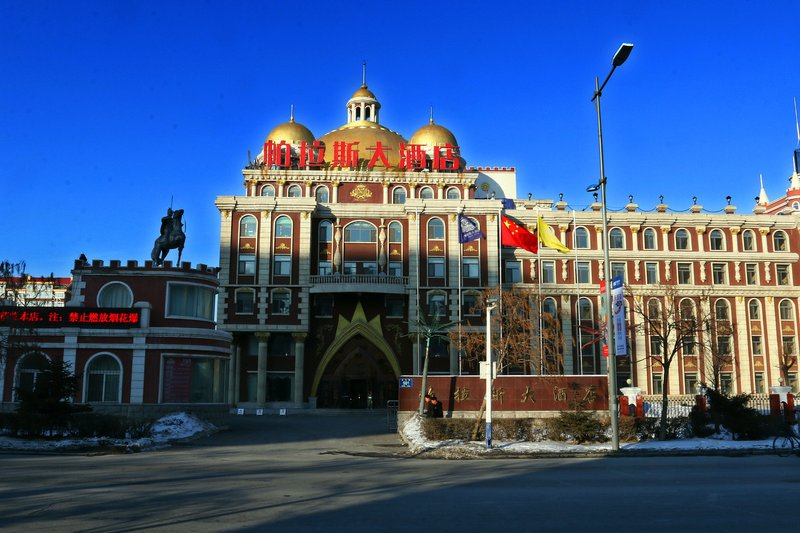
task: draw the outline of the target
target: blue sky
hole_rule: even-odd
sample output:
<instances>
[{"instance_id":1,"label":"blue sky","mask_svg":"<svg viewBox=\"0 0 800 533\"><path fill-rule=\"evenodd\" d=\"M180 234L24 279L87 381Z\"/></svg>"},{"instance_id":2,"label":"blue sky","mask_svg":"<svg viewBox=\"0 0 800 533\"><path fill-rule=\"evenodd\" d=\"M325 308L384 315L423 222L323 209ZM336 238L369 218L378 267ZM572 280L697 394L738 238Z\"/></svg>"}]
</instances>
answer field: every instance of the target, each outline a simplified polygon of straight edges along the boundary
<instances>
[{"instance_id":1,"label":"blue sky","mask_svg":"<svg viewBox=\"0 0 800 533\"><path fill-rule=\"evenodd\" d=\"M592 200L585 187L598 179L597 124L591 99L596 75L602 80L621 41L636 44L628 61L615 72L603 95L602 103L609 209L622 209L631 193L642 209L653 209L662 193L672 209L687 210L694 195L707 210L721 210L728 194L741 213L751 213L761 173L771 200L784 194L792 170L791 153L797 143L792 97L800 96L798 48L800 5L796 0L712 2L699 1L565 2L352 2L81 2L0 0L0 208L7 219L0 237L0 259L26 260L30 273L66 275L80 253L99 259L147 259L169 201L186 211L187 235L184 259L214 265L219 263L219 215L214 205L215 196L243 194L241 170L274 126L288 120L291 103L297 120L319 137L346 122L345 103L361 83L361 60L367 60L367 82L382 104L381 123L407 137L426 122L432 104L436 121L452 130L469 165L517 167L518 196L557 199L560 192L572 207L583 210Z\"/></svg>"}]
</instances>

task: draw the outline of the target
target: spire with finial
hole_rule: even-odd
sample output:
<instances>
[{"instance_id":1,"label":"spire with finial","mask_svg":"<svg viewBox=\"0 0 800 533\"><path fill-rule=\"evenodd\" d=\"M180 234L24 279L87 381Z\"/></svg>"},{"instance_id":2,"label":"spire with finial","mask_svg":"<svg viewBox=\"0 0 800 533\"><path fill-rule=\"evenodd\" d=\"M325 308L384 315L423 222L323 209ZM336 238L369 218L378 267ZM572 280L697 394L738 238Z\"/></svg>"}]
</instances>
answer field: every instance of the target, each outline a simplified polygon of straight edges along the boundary
<instances>
[{"instance_id":1,"label":"spire with finial","mask_svg":"<svg viewBox=\"0 0 800 533\"><path fill-rule=\"evenodd\" d=\"M362 87L367 87L366 82L366 60L363 60L362 65Z\"/></svg>"},{"instance_id":2,"label":"spire with finial","mask_svg":"<svg viewBox=\"0 0 800 533\"><path fill-rule=\"evenodd\" d=\"M434 124L433 110L433 106L431 104L430 109L430 124Z\"/></svg>"},{"instance_id":3,"label":"spire with finial","mask_svg":"<svg viewBox=\"0 0 800 533\"><path fill-rule=\"evenodd\" d=\"M767 205L769 202L763 183L763 174L760 174L760 184L759 201L759 205Z\"/></svg>"},{"instance_id":4,"label":"spire with finial","mask_svg":"<svg viewBox=\"0 0 800 533\"><path fill-rule=\"evenodd\" d=\"M290 106L290 121L288 121L294 123L294 106L292 103Z\"/></svg>"}]
</instances>

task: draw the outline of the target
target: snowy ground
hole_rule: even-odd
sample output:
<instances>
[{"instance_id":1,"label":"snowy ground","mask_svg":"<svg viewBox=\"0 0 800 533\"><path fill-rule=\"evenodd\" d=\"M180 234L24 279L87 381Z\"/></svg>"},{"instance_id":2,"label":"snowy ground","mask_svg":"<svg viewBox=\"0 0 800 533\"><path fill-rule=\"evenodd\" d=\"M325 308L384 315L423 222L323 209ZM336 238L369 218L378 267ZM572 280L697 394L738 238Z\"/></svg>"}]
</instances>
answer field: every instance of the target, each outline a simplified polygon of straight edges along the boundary
<instances>
[{"instance_id":1,"label":"snowy ground","mask_svg":"<svg viewBox=\"0 0 800 533\"><path fill-rule=\"evenodd\" d=\"M151 437L138 439L116 439L102 438L47 440L31 440L0 436L0 450L44 451L59 452L96 449L100 448L125 452L133 452L164 447L171 441L179 440L215 431L216 427L193 416L186 413L174 413L161 418L153 424Z\"/></svg>"},{"instance_id":2,"label":"snowy ground","mask_svg":"<svg viewBox=\"0 0 800 533\"><path fill-rule=\"evenodd\" d=\"M444 441L428 441L423 435L420 418L414 417L405 424L401 431L401 435L412 453L430 455L440 457L478 457L485 454L498 455L555 455L600 454L610 452L612 448L611 443L593 444L573 444L553 441L523 442L493 441L491 450L486 448L485 442L467 442L458 440ZM772 450L772 438L756 441L734 441L729 433L725 433L708 438L697 438L663 441L647 441L639 443L620 443L620 450L645 453L656 453L706 453L724 451L738 452Z\"/></svg>"}]
</instances>

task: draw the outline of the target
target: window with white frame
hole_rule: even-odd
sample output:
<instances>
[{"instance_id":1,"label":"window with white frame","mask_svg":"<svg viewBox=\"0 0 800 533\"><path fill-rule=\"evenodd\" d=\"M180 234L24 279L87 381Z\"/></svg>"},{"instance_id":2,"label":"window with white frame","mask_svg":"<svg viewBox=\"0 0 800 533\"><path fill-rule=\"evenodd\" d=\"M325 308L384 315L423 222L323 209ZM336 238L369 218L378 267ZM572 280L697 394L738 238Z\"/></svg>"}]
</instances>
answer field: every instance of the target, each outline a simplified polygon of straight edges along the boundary
<instances>
[{"instance_id":1,"label":"window with white frame","mask_svg":"<svg viewBox=\"0 0 800 533\"><path fill-rule=\"evenodd\" d=\"M650 356L658 356L662 355L662 340L660 336L650 336L649 340L650 346Z\"/></svg>"},{"instance_id":2,"label":"window with white frame","mask_svg":"<svg viewBox=\"0 0 800 533\"><path fill-rule=\"evenodd\" d=\"M287 216L280 216L276 219L275 226L275 237L281 238L288 237L292 237L292 223L291 219Z\"/></svg>"},{"instance_id":3,"label":"window with white frame","mask_svg":"<svg viewBox=\"0 0 800 533\"><path fill-rule=\"evenodd\" d=\"M663 374L653 374L651 379L652 383L652 389L651 394L655 395L659 395L663 394Z\"/></svg>"},{"instance_id":4,"label":"window with white frame","mask_svg":"<svg viewBox=\"0 0 800 533\"><path fill-rule=\"evenodd\" d=\"M345 261L343 267L343 274L348 275L355 275L358 273L357 268L357 262L351 261Z\"/></svg>"},{"instance_id":5,"label":"window with white frame","mask_svg":"<svg viewBox=\"0 0 800 533\"><path fill-rule=\"evenodd\" d=\"M261 192L261 196L268 197L274 197L275 195L275 189L272 185L268 184L262 187Z\"/></svg>"},{"instance_id":6,"label":"window with white frame","mask_svg":"<svg viewBox=\"0 0 800 533\"><path fill-rule=\"evenodd\" d=\"M625 245L624 240L624 236L623 231L619 228L612 228L609 233L609 245L610 249L624 249Z\"/></svg>"},{"instance_id":7,"label":"window with white frame","mask_svg":"<svg viewBox=\"0 0 800 533\"><path fill-rule=\"evenodd\" d=\"M712 283L716 285L722 285L727 283L727 264L723 263L712 263Z\"/></svg>"},{"instance_id":8,"label":"window with white frame","mask_svg":"<svg viewBox=\"0 0 800 533\"><path fill-rule=\"evenodd\" d=\"M542 283L550 284L555 283L555 261L551 260L543 260L542 263Z\"/></svg>"},{"instance_id":9,"label":"window with white frame","mask_svg":"<svg viewBox=\"0 0 800 533\"><path fill-rule=\"evenodd\" d=\"M652 228L646 228L643 233L643 248L646 250L657 250L657 236L656 231Z\"/></svg>"},{"instance_id":10,"label":"window with white frame","mask_svg":"<svg viewBox=\"0 0 800 533\"><path fill-rule=\"evenodd\" d=\"M624 281L626 277L626 264L623 262L611 262L611 270L610 274L612 278L619 278Z\"/></svg>"},{"instance_id":11,"label":"window with white frame","mask_svg":"<svg viewBox=\"0 0 800 533\"><path fill-rule=\"evenodd\" d=\"M730 396L733 392L733 380L731 372L724 372L720 374L720 388L722 393Z\"/></svg>"},{"instance_id":12,"label":"window with white frame","mask_svg":"<svg viewBox=\"0 0 800 533\"><path fill-rule=\"evenodd\" d=\"M241 288L235 290L235 302L236 314L252 314L254 310L255 296L255 291L252 289L245 289Z\"/></svg>"},{"instance_id":13,"label":"window with white frame","mask_svg":"<svg viewBox=\"0 0 800 533\"><path fill-rule=\"evenodd\" d=\"M750 320L760 320L760 305L759 301L755 299L751 299L748 304L748 312Z\"/></svg>"},{"instance_id":14,"label":"window with white frame","mask_svg":"<svg viewBox=\"0 0 800 533\"><path fill-rule=\"evenodd\" d=\"M480 271L479 258L475 257L464 257L462 260L462 271L464 279L480 279Z\"/></svg>"},{"instance_id":15,"label":"window with white frame","mask_svg":"<svg viewBox=\"0 0 800 533\"><path fill-rule=\"evenodd\" d=\"M505 260L504 279L504 283L519 283L522 281L521 270L521 262L518 260Z\"/></svg>"},{"instance_id":16,"label":"window with white frame","mask_svg":"<svg viewBox=\"0 0 800 533\"><path fill-rule=\"evenodd\" d=\"M709 237L710 249L713 251L720 251L724 250L724 237L722 231L719 229L715 229L709 232Z\"/></svg>"},{"instance_id":17,"label":"window with white frame","mask_svg":"<svg viewBox=\"0 0 800 533\"><path fill-rule=\"evenodd\" d=\"M692 263L677 263L677 280L679 284L692 284Z\"/></svg>"},{"instance_id":18,"label":"window with white frame","mask_svg":"<svg viewBox=\"0 0 800 533\"><path fill-rule=\"evenodd\" d=\"M727 335L719 335L717 338L717 354L721 356L727 356L731 354L731 337Z\"/></svg>"},{"instance_id":19,"label":"window with white frame","mask_svg":"<svg viewBox=\"0 0 800 533\"><path fill-rule=\"evenodd\" d=\"M403 277L403 266L402 262L398 261L390 261L388 264L388 268L387 273L389 276L398 277Z\"/></svg>"},{"instance_id":20,"label":"window with white frame","mask_svg":"<svg viewBox=\"0 0 800 533\"><path fill-rule=\"evenodd\" d=\"M694 394L697 392L697 388L698 380L697 373L685 373L684 376L684 394Z\"/></svg>"},{"instance_id":21,"label":"window with white frame","mask_svg":"<svg viewBox=\"0 0 800 533\"><path fill-rule=\"evenodd\" d=\"M114 281L106 284L100 289L97 298L98 307L119 308L127 308L132 306L133 302L133 294L131 289L125 283Z\"/></svg>"},{"instance_id":22,"label":"window with white frame","mask_svg":"<svg viewBox=\"0 0 800 533\"><path fill-rule=\"evenodd\" d=\"M444 257L428 257L428 278L445 278L445 261Z\"/></svg>"},{"instance_id":23,"label":"window with white frame","mask_svg":"<svg viewBox=\"0 0 800 533\"><path fill-rule=\"evenodd\" d=\"M172 282L168 282L167 287L167 318L173 318L178 317L199 319L213 321L216 297L216 289L202 285Z\"/></svg>"},{"instance_id":24,"label":"window with white frame","mask_svg":"<svg viewBox=\"0 0 800 533\"><path fill-rule=\"evenodd\" d=\"M481 313L478 304L479 294L471 292L465 292L462 296L462 314L465 316L479 316Z\"/></svg>"},{"instance_id":25,"label":"window with white frame","mask_svg":"<svg viewBox=\"0 0 800 533\"><path fill-rule=\"evenodd\" d=\"M295 184L288 186L287 193L287 197L292 198L298 198L302 196L302 191L300 186L296 184Z\"/></svg>"},{"instance_id":26,"label":"window with white frame","mask_svg":"<svg viewBox=\"0 0 800 533\"><path fill-rule=\"evenodd\" d=\"M292 264L290 255L277 254L273 256L273 276L291 276L291 268Z\"/></svg>"},{"instance_id":27,"label":"window with white frame","mask_svg":"<svg viewBox=\"0 0 800 533\"><path fill-rule=\"evenodd\" d=\"M743 231L742 236L742 247L743 251L755 251L755 245L756 241L755 236L753 231L748 229Z\"/></svg>"},{"instance_id":28,"label":"window with white frame","mask_svg":"<svg viewBox=\"0 0 800 533\"><path fill-rule=\"evenodd\" d=\"M762 337L759 335L753 335L751 338L751 350L753 355L762 355L763 351L762 341Z\"/></svg>"},{"instance_id":29,"label":"window with white frame","mask_svg":"<svg viewBox=\"0 0 800 533\"><path fill-rule=\"evenodd\" d=\"M450 187L449 189L448 187L446 194L446 198L449 200L458 200L462 197L461 196L459 189L455 187Z\"/></svg>"},{"instance_id":30,"label":"window with white frame","mask_svg":"<svg viewBox=\"0 0 800 533\"><path fill-rule=\"evenodd\" d=\"M424 199L433 199L434 195L433 190L429 187L422 187L419 192L419 198Z\"/></svg>"},{"instance_id":31,"label":"window with white frame","mask_svg":"<svg viewBox=\"0 0 800 533\"><path fill-rule=\"evenodd\" d=\"M782 300L779 305L779 312L781 320L793 320L794 316L794 311L792 303L788 300Z\"/></svg>"},{"instance_id":32,"label":"window with white frame","mask_svg":"<svg viewBox=\"0 0 800 533\"><path fill-rule=\"evenodd\" d=\"M428 240L443 240L445 236L445 229L444 224L441 219L433 218L429 220L427 227L428 229Z\"/></svg>"},{"instance_id":33,"label":"window with white frame","mask_svg":"<svg viewBox=\"0 0 800 533\"><path fill-rule=\"evenodd\" d=\"M761 394L765 393L765 387L764 372L756 372L754 375L754 392L757 394Z\"/></svg>"},{"instance_id":34,"label":"window with white frame","mask_svg":"<svg viewBox=\"0 0 800 533\"><path fill-rule=\"evenodd\" d=\"M772 237L773 241L773 250L777 252L780 251L787 251L787 243L786 234L782 231L779 230L774 232Z\"/></svg>"},{"instance_id":35,"label":"window with white frame","mask_svg":"<svg viewBox=\"0 0 800 533\"><path fill-rule=\"evenodd\" d=\"M586 228L582 227L577 227L574 232L574 249L589 249L589 234Z\"/></svg>"},{"instance_id":36,"label":"window with white frame","mask_svg":"<svg viewBox=\"0 0 800 533\"><path fill-rule=\"evenodd\" d=\"M591 282L590 273L590 261L575 261L576 275L576 283L583 284L587 284Z\"/></svg>"},{"instance_id":37,"label":"window with white frame","mask_svg":"<svg viewBox=\"0 0 800 533\"><path fill-rule=\"evenodd\" d=\"M776 281L777 285L784 286L790 285L790 274L789 265L785 264L776 264Z\"/></svg>"},{"instance_id":38,"label":"window with white frame","mask_svg":"<svg viewBox=\"0 0 800 533\"><path fill-rule=\"evenodd\" d=\"M429 294L428 301L429 315L433 317L437 316L442 317L446 315L446 295L443 293L436 292Z\"/></svg>"},{"instance_id":39,"label":"window with white frame","mask_svg":"<svg viewBox=\"0 0 800 533\"><path fill-rule=\"evenodd\" d=\"M344 239L345 243L375 243L377 238L377 231L375 226L365 221L356 221L347 225L344 230Z\"/></svg>"},{"instance_id":40,"label":"window with white frame","mask_svg":"<svg viewBox=\"0 0 800 533\"><path fill-rule=\"evenodd\" d=\"M655 262L645 262L645 284L658 284L658 264Z\"/></svg>"},{"instance_id":41,"label":"window with white frame","mask_svg":"<svg viewBox=\"0 0 800 533\"><path fill-rule=\"evenodd\" d=\"M245 215L240 219L239 230L240 228L239 235L241 237L252 237L256 236L257 232L257 221L255 217L251 215Z\"/></svg>"},{"instance_id":42,"label":"window with white frame","mask_svg":"<svg viewBox=\"0 0 800 533\"><path fill-rule=\"evenodd\" d=\"M333 274L332 265L331 261L320 261L318 264L318 275L323 276L329 276Z\"/></svg>"},{"instance_id":43,"label":"window with white frame","mask_svg":"<svg viewBox=\"0 0 800 533\"><path fill-rule=\"evenodd\" d=\"M402 187L396 187L392 193L392 204L405 204L407 195L406 194L406 190Z\"/></svg>"},{"instance_id":44,"label":"window with white frame","mask_svg":"<svg viewBox=\"0 0 800 533\"><path fill-rule=\"evenodd\" d=\"M758 285L758 272L756 263L745 263L745 280L747 285Z\"/></svg>"},{"instance_id":45,"label":"window with white frame","mask_svg":"<svg viewBox=\"0 0 800 533\"><path fill-rule=\"evenodd\" d=\"M16 381L14 389L14 394L16 401L19 401L19 391L33 392L38 382L40 374L49 366L49 359L42 353L35 352L24 355L17 364Z\"/></svg>"},{"instance_id":46,"label":"window with white frame","mask_svg":"<svg viewBox=\"0 0 800 533\"><path fill-rule=\"evenodd\" d=\"M239 254L238 273L241 275L253 276L256 272L256 258L254 254L246 253Z\"/></svg>"},{"instance_id":47,"label":"window with white frame","mask_svg":"<svg viewBox=\"0 0 800 533\"><path fill-rule=\"evenodd\" d=\"M322 203L329 203L329 191L327 187L323 185L316 187L315 193L315 197L317 202Z\"/></svg>"},{"instance_id":48,"label":"window with white frame","mask_svg":"<svg viewBox=\"0 0 800 533\"><path fill-rule=\"evenodd\" d=\"M792 335L783 335L782 338L782 355L795 355L795 337Z\"/></svg>"},{"instance_id":49,"label":"window with white frame","mask_svg":"<svg viewBox=\"0 0 800 533\"><path fill-rule=\"evenodd\" d=\"M727 300L721 298L715 301L714 308L715 316L716 320L730 320L729 304Z\"/></svg>"},{"instance_id":50,"label":"window with white frame","mask_svg":"<svg viewBox=\"0 0 800 533\"><path fill-rule=\"evenodd\" d=\"M388 229L388 237L389 243L402 243L402 226L398 221L394 221L389 224Z\"/></svg>"},{"instance_id":51,"label":"window with white frame","mask_svg":"<svg viewBox=\"0 0 800 533\"><path fill-rule=\"evenodd\" d=\"M319 225L318 231L319 243L328 243L332 242L332 223L326 220L322 220Z\"/></svg>"},{"instance_id":52,"label":"window with white frame","mask_svg":"<svg viewBox=\"0 0 800 533\"><path fill-rule=\"evenodd\" d=\"M109 354L101 354L94 357L88 362L86 372L86 385L85 398L86 402L94 403L98 402L117 403L121 401L121 366L118 360L113 356Z\"/></svg>"},{"instance_id":53,"label":"window with white frame","mask_svg":"<svg viewBox=\"0 0 800 533\"><path fill-rule=\"evenodd\" d=\"M283 289L274 289L271 295L271 315L287 315L290 313L291 295L290 291Z\"/></svg>"},{"instance_id":54,"label":"window with white frame","mask_svg":"<svg viewBox=\"0 0 800 533\"><path fill-rule=\"evenodd\" d=\"M653 320L657 320L661 318L661 302L657 299L653 298L648 301L647 307L648 319Z\"/></svg>"},{"instance_id":55,"label":"window with white frame","mask_svg":"<svg viewBox=\"0 0 800 533\"><path fill-rule=\"evenodd\" d=\"M678 229L675 233L675 246L676 250L689 250L689 234L687 230L683 229Z\"/></svg>"}]
</instances>

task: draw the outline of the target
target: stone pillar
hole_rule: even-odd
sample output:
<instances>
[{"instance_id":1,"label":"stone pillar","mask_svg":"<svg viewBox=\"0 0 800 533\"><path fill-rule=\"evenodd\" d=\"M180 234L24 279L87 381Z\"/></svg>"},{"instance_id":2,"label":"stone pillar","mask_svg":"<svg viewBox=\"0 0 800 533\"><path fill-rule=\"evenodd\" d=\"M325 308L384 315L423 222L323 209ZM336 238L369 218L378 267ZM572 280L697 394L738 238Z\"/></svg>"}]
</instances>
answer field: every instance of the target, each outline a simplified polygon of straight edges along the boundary
<instances>
[{"instance_id":1,"label":"stone pillar","mask_svg":"<svg viewBox=\"0 0 800 533\"><path fill-rule=\"evenodd\" d=\"M262 406L266 403L267 393L267 369L268 347L269 332L257 332L255 335L258 341L257 383L257 403Z\"/></svg>"},{"instance_id":2,"label":"stone pillar","mask_svg":"<svg viewBox=\"0 0 800 533\"><path fill-rule=\"evenodd\" d=\"M560 313L561 323L561 328L564 336L563 340L564 374L569 375L580 373L580 347L577 348L579 363L578 367L578 372L575 371L574 363L575 355L573 352L573 334L572 311L573 307L570 295L562 295L561 300L561 309Z\"/></svg>"},{"instance_id":3,"label":"stone pillar","mask_svg":"<svg viewBox=\"0 0 800 533\"><path fill-rule=\"evenodd\" d=\"M306 333L302 332L296 332L292 334L295 345L295 369L294 392L294 402L297 406L301 406L303 403L304 367L304 354Z\"/></svg>"},{"instance_id":4,"label":"stone pillar","mask_svg":"<svg viewBox=\"0 0 800 533\"><path fill-rule=\"evenodd\" d=\"M236 339L236 343L232 352L229 367L228 399L228 403L232 406L238 405L239 399L239 363L241 355L241 349L240 340Z\"/></svg>"}]
</instances>

